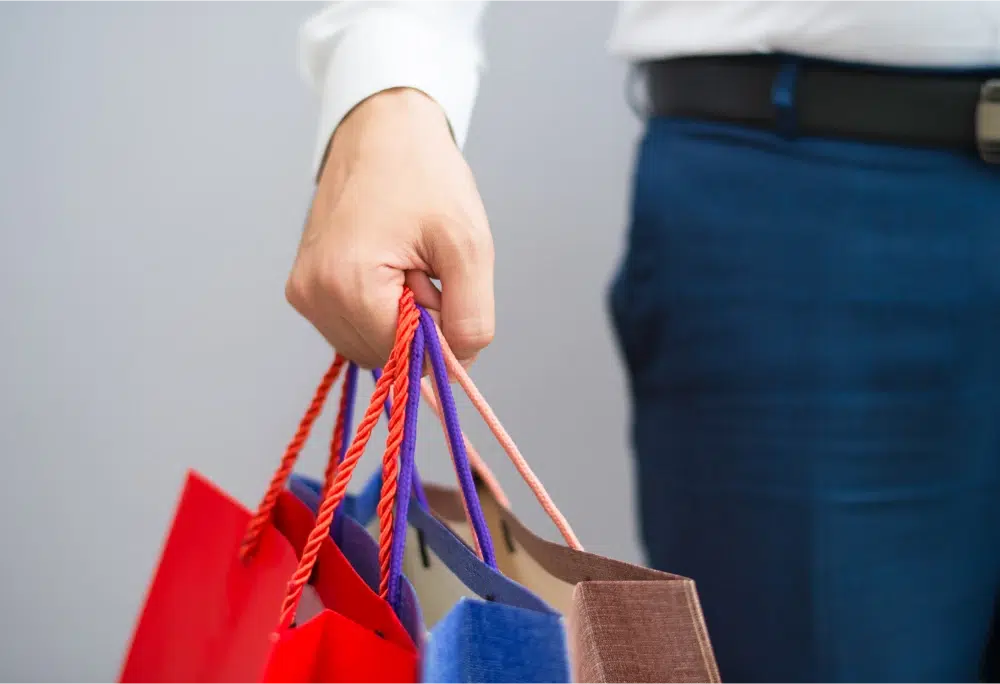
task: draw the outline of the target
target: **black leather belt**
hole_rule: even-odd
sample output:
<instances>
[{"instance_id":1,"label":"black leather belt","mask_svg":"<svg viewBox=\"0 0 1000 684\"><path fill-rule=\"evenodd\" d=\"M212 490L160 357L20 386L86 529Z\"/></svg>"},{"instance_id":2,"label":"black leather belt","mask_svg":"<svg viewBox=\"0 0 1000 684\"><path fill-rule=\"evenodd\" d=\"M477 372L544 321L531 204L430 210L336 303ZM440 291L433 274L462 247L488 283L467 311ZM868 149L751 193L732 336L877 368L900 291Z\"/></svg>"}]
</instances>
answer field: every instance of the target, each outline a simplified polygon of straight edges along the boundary
<instances>
[{"instance_id":1,"label":"black leather belt","mask_svg":"<svg viewBox=\"0 0 1000 684\"><path fill-rule=\"evenodd\" d=\"M901 145L949 148L977 153L989 163L1000 164L1000 68L990 73L897 70L847 66L767 55L682 58L641 64L647 78L650 113L654 116L670 116L730 122L798 135L844 138Z\"/></svg>"}]
</instances>

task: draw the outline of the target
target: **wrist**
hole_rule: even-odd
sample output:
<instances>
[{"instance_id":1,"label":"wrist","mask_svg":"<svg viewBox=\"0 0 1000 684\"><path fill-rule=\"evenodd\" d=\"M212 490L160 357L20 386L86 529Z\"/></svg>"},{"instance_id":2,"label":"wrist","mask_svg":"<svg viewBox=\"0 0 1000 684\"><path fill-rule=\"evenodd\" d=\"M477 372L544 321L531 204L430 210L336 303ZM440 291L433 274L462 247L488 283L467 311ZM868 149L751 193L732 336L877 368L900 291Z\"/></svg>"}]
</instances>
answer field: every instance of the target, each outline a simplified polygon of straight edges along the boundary
<instances>
[{"instance_id":1,"label":"wrist","mask_svg":"<svg viewBox=\"0 0 1000 684\"><path fill-rule=\"evenodd\" d=\"M320 168L321 175L331 157L338 156L341 149L357 151L360 146L371 144L376 145L392 136L408 130L417 130L414 134L425 137L443 134L454 144L454 138L444 110L437 102L420 90L406 87L398 87L381 91L368 97L353 108L344 118L331 137Z\"/></svg>"}]
</instances>

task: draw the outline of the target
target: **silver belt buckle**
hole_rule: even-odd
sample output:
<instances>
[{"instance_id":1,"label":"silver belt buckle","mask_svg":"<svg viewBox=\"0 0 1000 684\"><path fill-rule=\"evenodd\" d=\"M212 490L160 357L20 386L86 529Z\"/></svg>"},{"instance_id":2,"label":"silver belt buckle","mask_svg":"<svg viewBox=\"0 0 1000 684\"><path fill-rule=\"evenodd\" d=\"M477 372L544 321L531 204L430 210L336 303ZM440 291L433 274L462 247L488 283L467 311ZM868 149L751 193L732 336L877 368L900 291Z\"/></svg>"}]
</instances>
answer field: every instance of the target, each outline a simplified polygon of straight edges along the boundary
<instances>
[{"instance_id":1,"label":"silver belt buckle","mask_svg":"<svg viewBox=\"0 0 1000 684\"><path fill-rule=\"evenodd\" d=\"M976 138L978 150L983 161L992 164L1000 164L1000 79L992 79L985 82L981 89L976 116Z\"/></svg>"}]
</instances>

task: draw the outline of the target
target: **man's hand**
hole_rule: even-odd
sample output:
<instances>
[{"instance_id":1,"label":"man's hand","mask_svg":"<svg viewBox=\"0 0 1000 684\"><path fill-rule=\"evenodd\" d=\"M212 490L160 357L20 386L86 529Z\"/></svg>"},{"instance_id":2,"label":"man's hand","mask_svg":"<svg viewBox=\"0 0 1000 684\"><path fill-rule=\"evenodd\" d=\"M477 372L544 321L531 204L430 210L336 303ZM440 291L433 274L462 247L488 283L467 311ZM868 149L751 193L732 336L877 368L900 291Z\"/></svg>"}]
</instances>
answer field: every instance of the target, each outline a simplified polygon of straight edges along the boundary
<instances>
[{"instance_id":1,"label":"man's hand","mask_svg":"<svg viewBox=\"0 0 1000 684\"><path fill-rule=\"evenodd\" d=\"M400 296L405 282L413 291L418 302L437 314L446 340L459 359L467 363L492 340L494 331L493 244L485 212L470 170L454 142L442 109L432 100L416 90L398 89L377 94L360 104L341 122L332 138L293 269L286 287L287 300L324 335L337 351L367 368L384 365L393 343ZM440 279L441 292L430 281Z\"/></svg>"}]
</instances>

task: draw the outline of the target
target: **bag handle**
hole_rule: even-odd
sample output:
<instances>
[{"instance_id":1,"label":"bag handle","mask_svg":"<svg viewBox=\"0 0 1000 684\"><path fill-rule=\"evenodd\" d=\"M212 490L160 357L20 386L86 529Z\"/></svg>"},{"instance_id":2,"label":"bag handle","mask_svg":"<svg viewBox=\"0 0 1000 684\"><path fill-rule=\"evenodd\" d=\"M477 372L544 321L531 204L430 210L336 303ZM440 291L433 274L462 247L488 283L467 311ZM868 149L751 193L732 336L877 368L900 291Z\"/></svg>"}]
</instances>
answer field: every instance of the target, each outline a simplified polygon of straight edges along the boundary
<instances>
[{"instance_id":1,"label":"bag handle","mask_svg":"<svg viewBox=\"0 0 1000 684\"><path fill-rule=\"evenodd\" d=\"M348 375L342 390L340 406L331 443L331 458L324 478L323 491L328 487L335 471L335 464L342 460L346 449L344 435L350 432L356 389L357 365L350 361L348 365ZM471 471L463 477L452 453L452 459L458 481L467 483L461 498L466 520L473 521L476 514L468 507L467 498L475 495L475 483L473 473L480 476L496 499L507 506L507 499L495 477L484 462L475 453L475 461L471 456L464 460L464 468ZM475 551L480 560L485 560L480 539L480 531L489 531L483 517L479 516L482 521L479 525L470 523ZM412 476L412 492L419 505L429 509L418 471L414 468ZM365 490L365 497L371 487L380 486L381 471L375 471ZM334 522L334 538L338 540L343 511L338 509ZM376 383L381 375L380 369L372 369L372 375ZM428 377L428 385L421 384L421 390L431 391L432 384ZM386 415L391 412L391 398L385 401ZM453 452L450 439L448 443L449 453ZM495 558L495 554L489 553L487 558ZM438 356L443 366L443 357ZM420 362L422 368L423 360L422 356ZM481 511L481 505L476 509Z\"/></svg>"},{"instance_id":2,"label":"bag handle","mask_svg":"<svg viewBox=\"0 0 1000 684\"><path fill-rule=\"evenodd\" d=\"M472 461L471 454L475 454L475 461L486 466L458 425L458 415L450 385L449 372L456 378L507 454L571 549L583 550L582 545L563 514L559 510L479 390L447 344L437 325L426 310L421 308L421 326L424 330L425 341L431 358L434 381L431 393L426 390L428 382L421 382L422 394L443 424L449 446L453 451L453 459L457 469L461 461ZM491 473L489 473L500 495L497 499L504 507L509 507L509 503ZM482 510L477 494L469 498ZM470 523L474 522L467 507L466 516ZM471 489L475 492L474 482L469 482ZM460 453L460 457L456 459L456 451ZM463 503L466 498L463 487Z\"/></svg>"},{"instance_id":3,"label":"bag handle","mask_svg":"<svg viewBox=\"0 0 1000 684\"><path fill-rule=\"evenodd\" d=\"M279 622L281 628L288 627L292 622L304 589L310 579L323 542L329 533L336 510L343 499L352 474L366 447L391 388L397 396L405 396L408 388L409 352L420 318L411 292L405 288L400 301L396 338L383 375L377 383L370 402L351 445L324 494L312 529L304 547L297 568L290 581L281 610ZM267 491L250 522L240 552L243 559L249 559L257 548L263 530L269 522L279 496L284 489L298 457L333 383L346 361L339 353L319 385L309 406L272 479ZM379 506L380 528L379 540L380 576L380 594L384 600L388 596L389 560L393 543L404 543L406 539L394 540L392 536L392 514L397 492L398 458L401 444L405 405L399 401L391 412L389 431L382 462L383 483Z\"/></svg>"},{"instance_id":4,"label":"bag handle","mask_svg":"<svg viewBox=\"0 0 1000 684\"><path fill-rule=\"evenodd\" d=\"M405 288L400 301L396 338L382 377L376 385L369 406L359 424L355 437L324 496L317 512L316 525L311 532L301 557L300 564L289 585L289 591L282 609L283 621L291 618L309 578L319 550L331 527L334 513L346 494L348 484L370 438L391 388L395 396L405 396L408 385L409 348L419 322L419 317L412 292ZM380 597L387 598L389 561L392 542L392 518L398 480L398 457L401 444L405 404L398 401L392 411L383 459L383 484L378 508L379 528Z\"/></svg>"},{"instance_id":5,"label":"bag handle","mask_svg":"<svg viewBox=\"0 0 1000 684\"><path fill-rule=\"evenodd\" d=\"M347 364L347 375L340 397L340 407L337 412L337 419L330 442L330 454L331 460L327 465L327 471L324 476L322 485L324 489L330 486L336 468L334 464L344 460L344 456L347 452L347 442L343 440L345 435L351 433L351 423L354 413L354 405L357 394L357 381L358 365L352 361ZM413 489L413 495L422 505L427 506L427 500L419 477L414 472ZM381 488L380 471L375 471L365 487L373 486L377 480L380 489ZM385 399L385 414L387 419L392 411L392 398ZM377 383L383 372L378 368L372 368L372 379Z\"/></svg>"},{"instance_id":6,"label":"bag handle","mask_svg":"<svg viewBox=\"0 0 1000 684\"><path fill-rule=\"evenodd\" d=\"M353 362L349 362L343 386L333 434L330 445L330 453L324 474L323 487L324 492L329 488L335 476L337 467L344 458L349 445L345 437L351 432L358 375L358 366ZM387 416L390 414L387 403Z\"/></svg>"},{"instance_id":7,"label":"bag handle","mask_svg":"<svg viewBox=\"0 0 1000 684\"><path fill-rule=\"evenodd\" d=\"M345 456L349 441L344 437L351 433L353 416L357 391L357 378L359 369L356 363L348 362L347 371L341 394L340 403L330 444L330 454L325 471L320 493L325 492L332 483L337 468ZM334 540L340 541L344 511L339 506L334 516L333 529ZM419 479L414 478L413 483L414 494L422 506L427 506L426 497ZM379 468L365 488L367 496L369 487L374 484L378 489L377 498L381 493L381 471ZM388 398L383 402L387 419L391 416L392 400ZM372 369L373 380L377 383L382 375L380 369Z\"/></svg>"},{"instance_id":8,"label":"bag handle","mask_svg":"<svg viewBox=\"0 0 1000 684\"><path fill-rule=\"evenodd\" d=\"M456 379L524 480L532 490L543 509L556 526L569 547L579 551L584 549L566 519L556 506L540 481L534 473L465 369L446 344L441 344L448 372ZM423 395L439 418L443 423L446 418L435 392L424 391ZM472 444L462 432L461 440L473 463L482 461ZM492 493L502 505L509 508L509 503L499 489L495 490L490 487ZM481 471L485 485L489 486L487 479ZM501 496L497 496L498 490Z\"/></svg>"},{"instance_id":9,"label":"bag handle","mask_svg":"<svg viewBox=\"0 0 1000 684\"><path fill-rule=\"evenodd\" d=\"M477 554L490 568L497 570L496 557L488 526L477 495L474 477L466 454L459 439L461 432L457 422L457 411L452 411L454 416L446 431L447 443L460 486L462 504L470 521ZM406 420L419 409L419 394L416 390L423 372L425 349L429 355L434 376L447 379L447 371L432 319L422 307L418 307L422 321L416 332L411 347L411 384L407 396L396 399L407 402ZM334 463L340 460L344 432L350 430L351 412L356 388L349 378L345 382L330 451L336 458ZM400 479L403 492L412 492L420 505L427 509L427 503L414 466L409 468L405 482ZM405 496L396 504L396 533L406 534L406 512L409 502ZM328 468L324 490L329 486L332 471ZM391 412L392 401L388 398L385 403L387 411ZM393 580L390 579L390 603L393 596ZM378 383L379 372L375 369L372 373ZM400 549L398 559L401 573L402 554ZM389 578L395 578L390 564ZM381 473L377 470L372 479L377 479ZM424 344L430 336L433 344ZM452 443L459 443L459 449L453 448ZM348 365L349 371L356 366L352 363ZM452 396L450 405L455 406Z\"/></svg>"},{"instance_id":10,"label":"bag handle","mask_svg":"<svg viewBox=\"0 0 1000 684\"><path fill-rule=\"evenodd\" d=\"M496 501L506 508L510 508L510 503L498 479L468 439L463 432L462 439L473 473L479 477L484 485ZM440 407L437 397L437 390L430 378L423 378L420 387L422 396L437 416L441 419Z\"/></svg>"},{"instance_id":11,"label":"bag handle","mask_svg":"<svg viewBox=\"0 0 1000 684\"><path fill-rule=\"evenodd\" d=\"M266 492L250 522L240 548L240 555L245 561L255 552L264 528L270 521L272 513L312 429L314 423L321 413L332 385L347 362L345 358L338 354L318 385L309 406L299 424L295 434L287 446L279 466L273 476Z\"/></svg>"},{"instance_id":12,"label":"bag handle","mask_svg":"<svg viewBox=\"0 0 1000 684\"><path fill-rule=\"evenodd\" d=\"M348 442L344 437L350 433L352 424L358 373L358 366L353 362L348 362L333 433L330 444L328 459L324 474L320 496L328 490L335 476L337 467L346 454ZM344 511L339 506L335 513L332 527L334 539L340 543Z\"/></svg>"},{"instance_id":13,"label":"bag handle","mask_svg":"<svg viewBox=\"0 0 1000 684\"><path fill-rule=\"evenodd\" d=\"M397 514L393 535L398 538L405 537L409 500L405 493L411 490L411 482L415 469L415 454L417 423L420 395L417 390L422 374L425 346L431 363L432 377L442 411L445 434L460 483L461 498L476 539L481 539L483 560L490 568L497 570L495 555L489 529L485 522L465 447L465 441L459 424L458 413L450 385L440 337L433 319L425 309L419 306L421 317L420 325L411 348L410 383L405 416L403 444L400 454L399 485L405 496L399 498ZM401 575L404 549L398 545L393 550L390 577ZM398 580L390 588L390 601L399 594Z\"/></svg>"},{"instance_id":14,"label":"bag handle","mask_svg":"<svg viewBox=\"0 0 1000 684\"><path fill-rule=\"evenodd\" d=\"M413 479L413 495L420 504L426 508L428 504L421 480L418 473L414 470ZM375 382L377 382L382 373L381 369L376 368L372 370L372 375ZM391 406L391 399L386 401L386 415L388 416Z\"/></svg>"},{"instance_id":15,"label":"bag handle","mask_svg":"<svg viewBox=\"0 0 1000 684\"><path fill-rule=\"evenodd\" d=\"M442 350L442 343L433 319L425 309L421 309L421 326L430 363L435 386L441 394L441 404L444 410L443 425L447 444L450 451L462 494L463 503L477 546L477 551L485 563L493 569L497 568L493 543L478 494L463 439L456 406L450 387L447 370ZM419 396L414 387L414 394Z\"/></svg>"},{"instance_id":16,"label":"bag handle","mask_svg":"<svg viewBox=\"0 0 1000 684\"><path fill-rule=\"evenodd\" d=\"M347 366L348 370L343 387L334 430L330 446L330 457L324 477L323 487L324 491L330 484L335 474L336 468L345 457L348 444L344 437L351 432L353 415L357 391L357 376L360 369L355 362L349 362ZM426 507L426 499L419 478L415 478L413 483L414 495ZM388 397L384 404L385 414L388 420L391 414L392 400ZM374 382L377 383L382 375L381 369L376 368L371 371Z\"/></svg>"},{"instance_id":17,"label":"bag handle","mask_svg":"<svg viewBox=\"0 0 1000 684\"><path fill-rule=\"evenodd\" d=\"M397 398L400 403L406 403L403 431L403 437L400 454L399 489L404 494L398 498L393 530L394 537L406 540L406 530L408 523L408 510L414 482L414 459L416 440L416 426L419 403L419 395L415 390L422 374L425 346L425 336L423 328L418 326L412 343L409 370L409 383L406 396ZM398 600L404 552L404 543L393 546L390 563L388 595L390 601Z\"/></svg>"}]
</instances>

